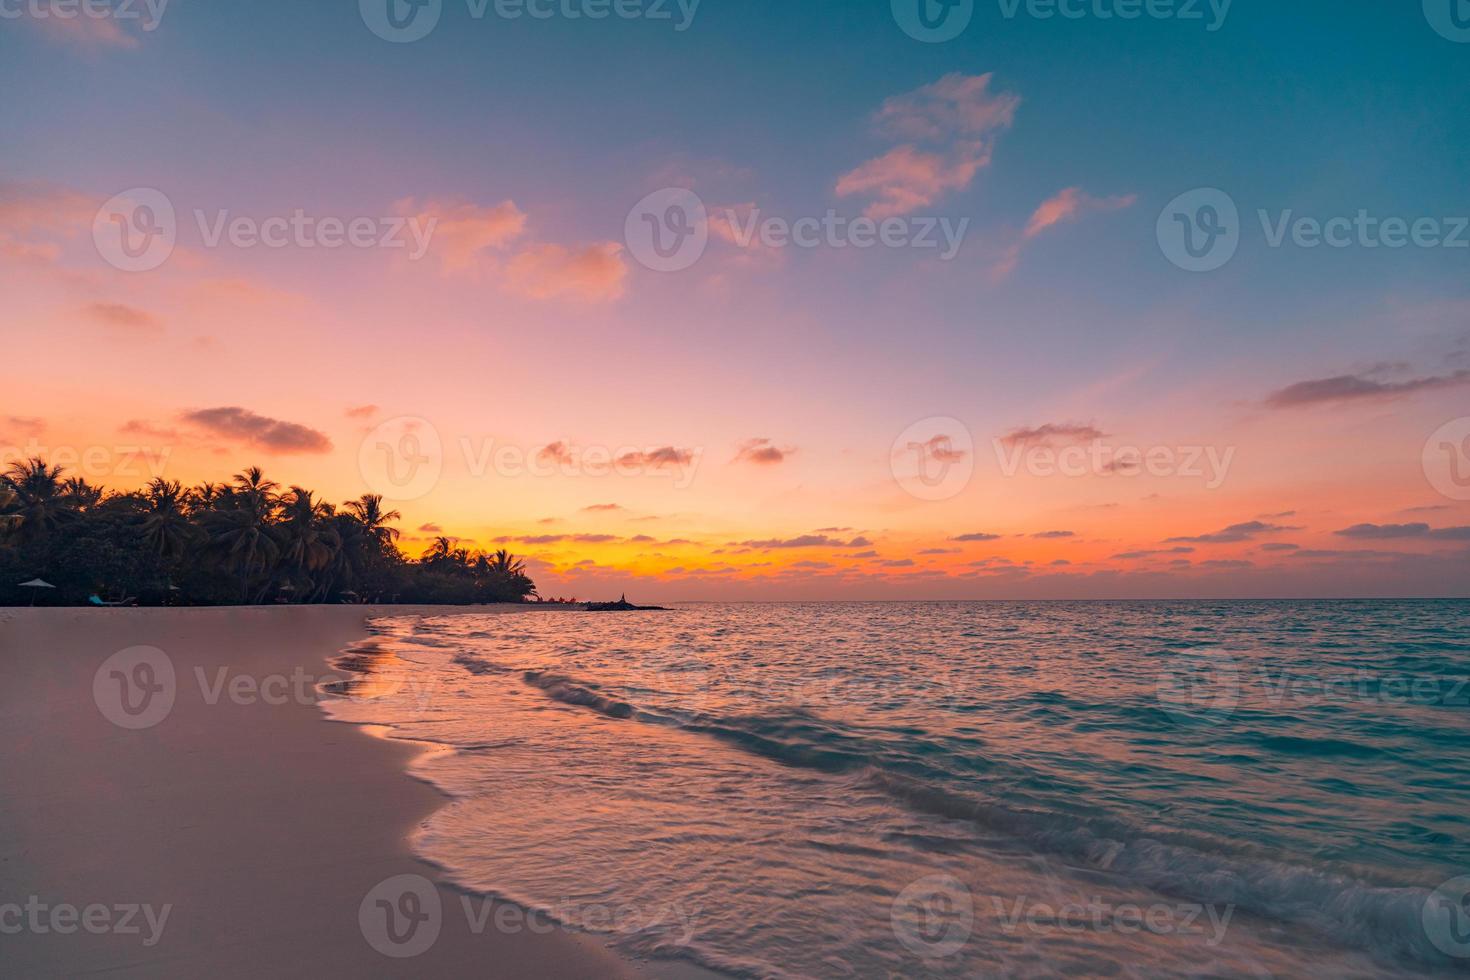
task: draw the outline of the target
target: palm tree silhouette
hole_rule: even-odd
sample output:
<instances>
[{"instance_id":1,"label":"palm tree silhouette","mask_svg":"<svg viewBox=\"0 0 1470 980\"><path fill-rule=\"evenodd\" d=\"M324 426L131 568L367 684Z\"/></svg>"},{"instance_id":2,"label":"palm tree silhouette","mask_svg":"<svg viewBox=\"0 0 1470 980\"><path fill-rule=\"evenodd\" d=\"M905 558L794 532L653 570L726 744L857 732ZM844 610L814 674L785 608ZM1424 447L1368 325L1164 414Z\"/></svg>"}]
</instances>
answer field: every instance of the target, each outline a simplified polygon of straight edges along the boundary
<instances>
[{"instance_id":1,"label":"palm tree silhouette","mask_svg":"<svg viewBox=\"0 0 1470 980\"><path fill-rule=\"evenodd\" d=\"M347 502L344 508L361 527L366 535L385 545L397 539L400 532L395 528L388 526L391 522L402 519L400 513L395 510L385 512L382 508L382 495L366 494L356 500Z\"/></svg>"},{"instance_id":2,"label":"palm tree silhouette","mask_svg":"<svg viewBox=\"0 0 1470 980\"><path fill-rule=\"evenodd\" d=\"M82 477L73 477L65 480L62 485L62 497L72 506L81 511L86 511L100 503L105 493L102 489L91 485Z\"/></svg>"},{"instance_id":3,"label":"palm tree silhouette","mask_svg":"<svg viewBox=\"0 0 1470 980\"><path fill-rule=\"evenodd\" d=\"M66 604L108 590L154 602L227 604L264 601L274 588L292 593L297 601L376 600L384 596L428 603L517 602L537 594L523 561L502 548L492 554L471 552L447 535L437 537L418 562L408 558L398 549L398 511L386 509L382 496L367 494L336 508L303 487L293 485L285 492L258 467L246 468L227 483L204 482L190 488L160 477L135 491L109 491L35 457L14 464L0 476L0 574L60 581L57 599Z\"/></svg>"},{"instance_id":4,"label":"palm tree silhouette","mask_svg":"<svg viewBox=\"0 0 1470 980\"><path fill-rule=\"evenodd\" d=\"M60 467L49 467L41 458L32 458L14 463L2 478L17 498L12 511L19 519L15 533L23 540L33 540L48 535L67 521L74 513L64 495Z\"/></svg>"},{"instance_id":5,"label":"palm tree silhouette","mask_svg":"<svg viewBox=\"0 0 1470 980\"><path fill-rule=\"evenodd\" d=\"M148 486L145 492L146 507L142 523L143 539L159 558L168 561L175 561L184 556L186 548L194 538L194 529L185 511L186 496L180 483L156 478Z\"/></svg>"}]
</instances>

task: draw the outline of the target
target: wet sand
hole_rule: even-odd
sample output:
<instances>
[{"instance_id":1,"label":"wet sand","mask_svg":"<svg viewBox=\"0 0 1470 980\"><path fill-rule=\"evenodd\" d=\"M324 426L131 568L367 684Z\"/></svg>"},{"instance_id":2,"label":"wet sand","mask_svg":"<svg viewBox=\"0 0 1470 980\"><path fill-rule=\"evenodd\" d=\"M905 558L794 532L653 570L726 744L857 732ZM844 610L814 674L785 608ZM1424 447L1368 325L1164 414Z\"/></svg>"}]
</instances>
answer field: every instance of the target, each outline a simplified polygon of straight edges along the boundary
<instances>
[{"instance_id":1,"label":"wet sand","mask_svg":"<svg viewBox=\"0 0 1470 980\"><path fill-rule=\"evenodd\" d=\"M11 976L233 977L288 976L663 977L696 975L691 967L629 963L594 937L551 927L437 882L436 869L412 855L407 835L445 801L438 791L404 773L417 748L329 720L314 702L313 683L333 675L327 660L363 635L372 606L219 609L0 609L0 948L0 974ZM163 651L175 674L173 704L163 713L164 682L152 652L129 653L100 670L115 653L142 645ZM404 897L413 877L382 889L380 883L406 875L430 879L422 895ZM465 612L564 615L518 607L475 607ZM435 898L441 911L435 920L423 919ZM130 715L118 699L131 687ZM438 935L418 952L436 920Z\"/></svg>"}]
</instances>

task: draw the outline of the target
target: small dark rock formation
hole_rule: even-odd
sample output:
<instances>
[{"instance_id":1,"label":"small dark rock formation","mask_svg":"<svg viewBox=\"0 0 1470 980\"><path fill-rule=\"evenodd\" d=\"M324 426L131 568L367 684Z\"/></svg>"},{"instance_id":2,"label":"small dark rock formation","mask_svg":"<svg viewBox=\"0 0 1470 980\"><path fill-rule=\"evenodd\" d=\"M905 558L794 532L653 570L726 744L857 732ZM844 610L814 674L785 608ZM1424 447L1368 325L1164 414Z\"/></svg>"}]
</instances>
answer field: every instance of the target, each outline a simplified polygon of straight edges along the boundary
<instances>
[{"instance_id":1,"label":"small dark rock formation","mask_svg":"<svg viewBox=\"0 0 1470 980\"><path fill-rule=\"evenodd\" d=\"M591 602L586 605L586 611L597 612L636 611L642 610L665 611L664 607L652 606L639 606L628 602L625 593L617 602Z\"/></svg>"}]
</instances>

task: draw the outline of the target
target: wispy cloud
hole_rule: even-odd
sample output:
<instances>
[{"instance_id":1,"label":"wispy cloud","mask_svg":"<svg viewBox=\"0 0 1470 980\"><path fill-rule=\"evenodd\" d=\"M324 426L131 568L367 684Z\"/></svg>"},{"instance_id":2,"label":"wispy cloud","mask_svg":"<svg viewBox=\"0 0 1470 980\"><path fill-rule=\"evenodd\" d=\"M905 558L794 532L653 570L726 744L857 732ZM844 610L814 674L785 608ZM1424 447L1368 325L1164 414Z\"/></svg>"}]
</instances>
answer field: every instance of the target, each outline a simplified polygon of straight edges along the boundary
<instances>
[{"instance_id":1,"label":"wispy cloud","mask_svg":"<svg viewBox=\"0 0 1470 980\"><path fill-rule=\"evenodd\" d=\"M1247 541L1262 535L1302 530L1302 528L1268 523L1260 521L1250 521L1231 525L1220 531L1196 536L1179 536L1166 539L1166 543L1184 542L1203 543L1234 543Z\"/></svg>"},{"instance_id":2,"label":"wispy cloud","mask_svg":"<svg viewBox=\"0 0 1470 980\"><path fill-rule=\"evenodd\" d=\"M1024 231L1024 238L1032 239L1047 229L1065 222L1075 221L1089 213L1121 210L1132 206L1137 200L1137 196L1132 194L1103 197L1095 197L1075 186L1060 192L1041 204L1031 217Z\"/></svg>"},{"instance_id":3,"label":"wispy cloud","mask_svg":"<svg viewBox=\"0 0 1470 980\"><path fill-rule=\"evenodd\" d=\"M566 443L562 441L556 441L539 449L536 456L538 462L545 464L570 465L575 461L575 457Z\"/></svg>"},{"instance_id":4,"label":"wispy cloud","mask_svg":"<svg viewBox=\"0 0 1470 980\"><path fill-rule=\"evenodd\" d=\"M119 433L163 440L171 442L178 439L179 434L176 429L159 425L146 420L129 420L119 427Z\"/></svg>"},{"instance_id":5,"label":"wispy cloud","mask_svg":"<svg viewBox=\"0 0 1470 980\"><path fill-rule=\"evenodd\" d=\"M332 442L324 433L300 424L271 418L240 407L219 407L184 412L181 419L218 437L242 443L252 447L270 452L285 454L299 453L324 454L332 449Z\"/></svg>"},{"instance_id":6,"label":"wispy cloud","mask_svg":"<svg viewBox=\"0 0 1470 980\"><path fill-rule=\"evenodd\" d=\"M623 246L615 242L605 242L574 248L553 244L533 245L519 252L506 263L506 286L516 293L536 299L566 297L589 303L614 301L623 295L628 268L622 257Z\"/></svg>"},{"instance_id":7,"label":"wispy cloud","mask_svg":"<svg viewBox=\"0 0 1470 980\"><path fill-rule=\"evenodd\" d=\"M687 465L694 460L694 450L666 446L651 450L629 452L618 457L617 462L625 466L644 466L652 468Z\"/></svg>"},{"instance_id":8,"label":"wispy cloud","mask_svg":"<svg viewBox=\"0 0 1470 980\"><path fill-rule=\"evenodd\" d=\"M0 255L17 261L46 264L55 262L61 255L62 241L72 238L90 227L99 203L67 188L41 182L0 180Z\"/></svg>"},{"instance_id":9,"label":"wispy cloud","mask_svg":"<svg viewBox=\"0 0 1470 980\"><path fill-rule=\"evenodd\" d=\"M84 315L107 326L135 336L158 334L162 332L162 323L150 313L121 303L99 303L91 303L83 309Z\"/></svg>"},{"instance_id":10,"label":"wispy cloud","mask_svg":"<svg viewBox=\"0 0 1470 980\"><path fill-rule=\"evenodd\" d=\"M1012 126L1021 99L1013 94L991 92L993 73L974 75L951 73L932 84L886 100L873 116L873 128L881 135L898 139L941 144L957 137L985 137Z\"/></svg>"},{"instance_id":11,"label":"wispy cloud","mask_svg":"<svg viewBox=\"0 0 1470 980\"><path fill-rule=\"evenodd\" d=\"M734 461L750 463L758 465L775 465L783 462L797 450L793 447L776 447L769 438L755 438L746 441L740 446Z\"/></svg>"},{"instance_id":12,"label":"wispy cloud","mask_svg":"<svg viewBox=\"0 0 1470 980\"><path fill-rule=\"evenodd\" d=\"M427 201L422 203L410 198L398 202L394 209L401 215L417 221L424 227L433 229L431 250L439 259L442 268L447 274L476 271L491 250L504 250L525 231L528 216L510 199L491 206L484 206L466 202Z\"/></svg>"},{"instance_id":13,"label":"wispy cloud","mask_svg":"<svg viewBox=\"0 0 1470 980\"><path fill-rule=\"evenodd\" d=\"M100 16L93 12L97 8L91 4L80 5L64 4L56 0L38 4L34 2L15 6L31 14L20 18L21 22L30 24L54 41L86 48L137 48L140 43L139 37L125 28L122 21L112 10L105 8L107 14ZM148 9L148 5L139 2L134 12L141 13ZM151 26L158 26L155 20Z\"/></svg>"},{"instance_id":14,"label":"wispy cloud","mask_svg":"<svg viewBox=\"0 0 1470 980\"><path fill-rule=\"evenodd\" d=\"M863 210L867 217L877 219L908 215L931 205L947 193L968 187L977 173L991 162L991 148L984 143L966 142L945 153L928 152L909 145L897 147L843 175L835 186L838 196L864 195L879 198Z\"/></svg>"},{"instance_id":15,"label":"wispy cloud","mask_svg":"<svg viewBox=\"0 0 1470 980\"><path fill-rule=\"evenodd\" d=\"M1187 546L1179 546L1171 549L1149 549L1126 552L1113 555L1113 560L1135 560L1160 556L1169 556L1192 553L1197 549Z\"/></svg>"},{"instance_id":16,"label":"wispy cloud","mask_svg":"<svg viewBox=\"0 0 1470 980\"><path fill-rule=\"evenodd\" d=\"M1407 396L1420 392L1448 388L1470 384L1470 369L1457 371L1447 375L1423 377L1397 382L1379 381L1364 375L1344 375L1295 383L1273 393L1266 398L1264 404L1272 408L1283 409L1321 404L1368 400L1383 400Z\"/></svg>"},{"instance_id":17,"label":"wispy cloud","mask_svg":"<svg viewBox=\"0 0 1470 980\"><path fill-rule=\"evenodd\" d=\"M759 549L783 549L823 547L832 548L862 548L871 547L873 542L861 535L846 541L821 534L809 534L786 539L749 540L739 543L745 547Z\"/></svg>"},{"instance_id":18,"label":"wispy cloud","mask_svg":"<svg viewBox=\"0 0 1470 980\"><path fill-rule=\"evenodd\" d=\"M1000 441L1008 447L1066 445L1090 442L1105 438L1107 434L1091 424L1073 423L1049 423L1038 426L1018 428L1002 436Z\"/></svg>"},{"instance_id":19,"label":"wispy cloud","mask_svg":"<svg viewBox=\"0 0 1470 980\"><path fill-rule=\"evenodd\" d=\"M1333 532L1337 536L1356 539L1372 540L1421 539L1436 539L1462 541L1470 540L1470 526L1464 526L1435 529L1426 523L1389 524L1383 525L1368 523L1359 524Z\"/></svg>"},{"instance_id":20,"label":"wispy cloud","mask_svg":"<svg viewBox=\"0 0 1470 980\"><path fill-rule=\"evenodd\" d=\"M995 136L1012 125L1020 99L1014 95L990 92L992 74L972 76L954 73L929 86L887 100L874 115L874 128L880 135L906 142L838 177L836 195L874 197L863 213L875 219L906 215L931 205L948 193L969 187L978 172L991 162Z\"/></svg>"},{"instance_id":21,"label":"wispy cloud","mask_svg":"<svg viewBox=\"0 0 1470 980\"><path fill-rule=\"evenodd\" d=\"M1096 198L1077 187L1065 189L1042 203L1031 216L1019 240L1010 245L992 267L991 278L995 281L1005 280L1016 269L1024 249L1028 243L1048 229L1060 224L1077 220L1089 213L1122 210L1135 204L1138 196L1130 194Z\"/></svg>"}]
</instances>

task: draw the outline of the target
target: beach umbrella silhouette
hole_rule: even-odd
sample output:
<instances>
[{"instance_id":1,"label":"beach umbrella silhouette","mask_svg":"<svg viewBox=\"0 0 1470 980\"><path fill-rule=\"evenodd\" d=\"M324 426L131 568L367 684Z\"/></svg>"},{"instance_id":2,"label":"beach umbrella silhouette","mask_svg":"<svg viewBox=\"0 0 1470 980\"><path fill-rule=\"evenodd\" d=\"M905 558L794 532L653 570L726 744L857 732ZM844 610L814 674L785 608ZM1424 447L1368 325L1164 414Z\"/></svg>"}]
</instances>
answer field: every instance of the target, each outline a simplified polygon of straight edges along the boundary
<instances>
[{"instance_id":1,"label":"beach umbrella silhouette","mask_svg":"<svg viewBox=\"0 0 1470 980\"><path fill-rule=\"evenodd\" d=\"M35 601L36 590L45 589L55 589L55 586L41 579L37 578L20 584L18 587L32 589L31 604L34 607Z\"/></svg>"}]
</instances>

